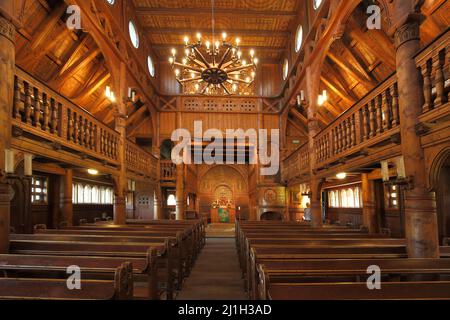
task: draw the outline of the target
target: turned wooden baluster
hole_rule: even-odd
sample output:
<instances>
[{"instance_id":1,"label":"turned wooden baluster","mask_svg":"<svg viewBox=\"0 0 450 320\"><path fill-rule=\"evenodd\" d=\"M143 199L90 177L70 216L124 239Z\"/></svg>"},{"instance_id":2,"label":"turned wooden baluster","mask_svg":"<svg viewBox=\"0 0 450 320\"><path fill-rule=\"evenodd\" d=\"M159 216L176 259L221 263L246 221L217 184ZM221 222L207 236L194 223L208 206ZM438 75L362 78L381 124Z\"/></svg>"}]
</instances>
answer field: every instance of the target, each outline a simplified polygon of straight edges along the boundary
<instances>
[{"instance_id":1,"label":"turned wooden baluster","mask_svg":"<svg viewBox=\"0 0 450 320\"><path fill-rule=\"evenodd\" d=\"M91 150L95 150L95 135L94 126L93 122L90 122L89 127L90 136L89 143L89 147Z\"/></svg>"},{"instance_id":2,"label":"turned wooden baluster","mask_svg":"<svg viewBox=\"0 0 450 320\"><path fill-rule=\"evenodd\" d=\"M433 108L432 93L432 82L431 77L432 61L428 59L422 67L423 85L424 96L424 100L423 111L426 112L432 109Z\"/></svg>"},{"instance_id":3,"label":"turned wooden baluster","mask_svg":"<svg viewBox=\"0 0 450 320\"><path fill-rule=\"evenodd\" d=\"M392 99L392 127L394 127L398 126L400 122L399 113L399 103L398 92L397 83L395 83L391 86L390 90Z\"/></svg>"},{"instance_id":4,"label":"turned wooden baluster","mask_svg":"<svg viewBox=\"0 0 450 320\"><path fill-rule=\"evenodd\" d=\"M377 129L376 130L376 134L380 134L382 131L382 99L381 95L379 95L375 98L376 108L376 125Z\"/></svg>"},{"instance_id":5,"label":"turned wooden baluster","mask_svg":"<svg viewBox=\"0 0 450 320\"><path fill-rule=\"evenodd\" d=\"M73 138L73 142L77 144L78 143L79 135L79 127L78 116L76 112L73 112L73 132L74 130Z\"/></svg>"},{"instance_id":6,"label":"turned wooden baluster","mask_svg":"<svg viewBox=\"0 0 450 320\"><path fill-rule=\"evenodd\" d=\"M80 132L78 144L82 146L84 145L85 138L85 134L84 121L82 116L80 114L79 119L79 128Z\"/></svg>"},{"instance_id":7,"label":"turned wooden baluster","mask_svg":"<svg viewBox=\"0 0 450 320\"><path fill-rule=\"evenodd\" d=\"M68 141L72 142L73 141L74 131L74 121L73 119L74 115L71 109L68 109L67 112L67 117L68 121L67 126L67 137Z\"/></svg>"},{"instance_id":8,"label":"turned wooden baluster","mask_svg":"<svg viewBox=\"0 0 450 320\"><path fill-rule=\"evenodd\" d=\"M326 159L329 159L331 155L330 152L330 141L329 134L328 132L325 146L326 150L325 148L325 155Z\"/></svg>"},{"instance_id":9,"label":"turned wooden baluster","mask_svg":"<svg viewBox=\"0 0 450 320\"><path fill-rule=\"evenodd\" d=\"M85 119L84 122L84 130L85 134L84 145L86 148L89 148L90 138L89 123L88 119Z\"/></svg>"},{"instance_id":10,"label":"turned wooden baluster","mask_svg":"<svg viewBox=\"0 0 450 320\"><path fill-rule=\"evenodd\" d=\"M361 140L367 140L369 137L370 128L369 121L370 121L369 118L368 105L366 105L362 107L362 111L363 127L363 139Z\"/></svg>"},{"instance_id":11,"label":"turned wooden baluster","mask_svg":"<svg viewBox=\"0 0 450 320\"><path fill-rule=\"evenodd\" d=\"M107 155L108 157L112 157L112 147L113 149L112 142L112 137L110 133L107 133Z\"/></svg>"},{"instance_id":12,"label":"turned wooden baluster","mask_svg":"<svg viewBox=\"0 0 450 320\"><path fill-rule=\"evenodd\" d=\"M48 98L47 94L43 94L42 106L43 110L42 111L43 115L42 124L42 130L47 131L49 130L49 122L50 114L49 107Z\"/></svg>"},{"instance_id":13,"label":"turned wooden baluster","mask_svg":"<svg viewBox=\"0 0 450 320\"><path fill-rule=\"evenodd\" d=\"M332 155L336 155L337 154L338 146L338 141L336 128L333 128L332 132L333 146Z\"/></svg>"},{"instance_id":14,"label":"turned wooden baluster","mask_svg":"<svg viewBox=\"0 0 450 320\"><path fill-rule=\"evenodd\" d=\"M343 149L343 138L341 125L340 123L337 127L338 137L338 150L337 154L341 153Z\"/></svg>"},{"instance_id":15,"label":"turned wooden baluster","mask_svg":"<svg viewBox=\"0 0 450 320\"><path fill-rule=\"evenodd\" d=\"M23 112L23 109L24 105L21 100L21 93L23 88L22 81L16 76L15 75L14 89L13 118L16 119L20 119L21 117L21 112Z\"/></svg>"},{"instance_id":16,"label":"turned wooden baluster","mask_svg":"<svg viewBox=\"0 0 450 320\"><path fill-rule=\"evenodd\" d=\"M350 119L351 131L351 147L357 146L356 145L356 130L355 115L352 115Z\"/></svg>"},{"instance_id":17,"label":"turned wooden baluster","mask_svg":"<svg viewBox=\"0 0 450 320\"><path fill-rule=\"evenodd\" d=\"M382 96L382 114L383 112L382 123L383 131L385 131L389 130L390 126L391 119L390 108L390 102L389 93L388 89L387 89L383 91Z\"/></svg>"},{"instance_id":18,"label":"turned wooden baluster","mask_svg":"<svg viewBox=\"0 0 450 320\"><path fill-rule=\"evenodd\" d=\"M376 126L375 105L375 100L371 100L371 101L369 104L369 123L370 129L369 138L374 137L376 133Z\"/></svg>"},{"instance_id":19,"label":"turned wooden baluster","mask_svg":"<svg viewBox=\"0 0 450 320\"><path fill-rule=\"evenodd\" d=\"M346 134L347 138L346 140L347 144L346 147L347 149L351 148L352 144L351 126L351 122L349 117L345 122L346 126Z\"/></svg>"},{"instance_id":20,"label":"turned wooden baluster","mask_svg":"<svg viewBox=\"0 0 450 320\"><path fill-rule=\"evenodd\" d=\"M31 107L32 101L31 94L30 89L31 91L30 85L27 83L25 83L25 103L24 118L25 123L30 124L31 124L31 111L32 105Z\"/></svg>"},{"instance_id":21,"label":"turned wooden baluster","mask_svg":"<svg viewBox=\"0 0 450 320\"><path fill-rule=\"evenodd\" d=\"M57 110L56 101L53 99L51 99L50 102L50 131L53 135L56 132L57 128Z\"/></svg>"},{"instance_id":22,"label":"turned wooden baluster","mask_svg":"<svg viewBox=\"0 0 450 320\"><path fill-rule=\"evenodd\" d=\"M100 152L103 156L104 155L106 154L105 149L105 134L104 130L100 128Z\"/></svg>"},{"instance_id":23,"label":"turned wooden baluster","mask_svg":"<svg viewBox=\"0 0 450 320\"><path fill-rule=\"evenodd\" d=\"M437 107L447 102L447 96L445 92L445 79L443 69L443 61L445 58L445 51L440 51L439 54L434 57L433 58L433 66L435 70L435 78L436 94L436 98L434 102L435 106L436 107Z\"/></svg>"},{"instance_id":24,"label":"turned wooden baluster","mask_svg":"<svg viewBox=\"0 0 450 320\"><path fill-rule=\"evenodd\" d=\"M35 127L37 127L40 125L41 107L41 103L39 95L39 91L38 88L34 88L34 92L33 97L34 95L33 108L33 117L32 122Z\"/></svg>"}]
</instances>

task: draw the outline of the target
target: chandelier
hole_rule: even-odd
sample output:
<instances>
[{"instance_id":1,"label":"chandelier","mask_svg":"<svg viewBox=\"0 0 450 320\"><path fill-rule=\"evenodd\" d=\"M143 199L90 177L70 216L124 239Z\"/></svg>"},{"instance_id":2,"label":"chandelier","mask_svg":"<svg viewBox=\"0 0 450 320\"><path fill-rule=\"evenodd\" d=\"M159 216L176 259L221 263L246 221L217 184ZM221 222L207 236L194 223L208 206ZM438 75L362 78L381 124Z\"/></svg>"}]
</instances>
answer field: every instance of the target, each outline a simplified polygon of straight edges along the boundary
<instances>
[{"instance_id":1,"label":"chandelier","mask_svg":"<svg viewBox=\"0 0 450 320\"><path fill-rule=\"evenodd\" d=\"M197 33L195 42L190 43L188 35L184 37L184 55L179 62L177 59L177 51L174 47L169 58L169 62L173 69L177 80L183 88L185 93L191 94L212 95L248 95L252 92L251 88L255 79L258 62L253 49L249 50L249 56L247 61L243 56L243 53L240 47L241 39L237 37L234 44L227 42L227 33L223 31L221 41L215 39L214 12L214 0L212 2L212 41L208 40L203 42L201 33Z\"/></svg>"}]
</instances>

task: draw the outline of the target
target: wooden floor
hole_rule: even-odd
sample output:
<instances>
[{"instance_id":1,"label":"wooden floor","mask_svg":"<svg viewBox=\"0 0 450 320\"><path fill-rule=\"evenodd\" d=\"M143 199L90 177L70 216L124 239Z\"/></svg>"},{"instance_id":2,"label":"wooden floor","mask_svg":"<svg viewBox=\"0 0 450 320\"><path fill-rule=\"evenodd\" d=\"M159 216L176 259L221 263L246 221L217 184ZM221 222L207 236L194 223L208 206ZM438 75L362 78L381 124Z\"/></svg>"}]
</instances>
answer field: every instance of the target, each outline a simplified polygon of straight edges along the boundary
<instances>
[{"instance_id":1,"label":"wooden floor","mask_svg":"<svg viewBox=\"0 0 450 320\"><path fill-rule=\"evenodd\" d=\"M243 285L234 238L207 238L206 245L201 254L177 299L182 300L243 300L247 299Z\"/></svg>"}]
</instances>

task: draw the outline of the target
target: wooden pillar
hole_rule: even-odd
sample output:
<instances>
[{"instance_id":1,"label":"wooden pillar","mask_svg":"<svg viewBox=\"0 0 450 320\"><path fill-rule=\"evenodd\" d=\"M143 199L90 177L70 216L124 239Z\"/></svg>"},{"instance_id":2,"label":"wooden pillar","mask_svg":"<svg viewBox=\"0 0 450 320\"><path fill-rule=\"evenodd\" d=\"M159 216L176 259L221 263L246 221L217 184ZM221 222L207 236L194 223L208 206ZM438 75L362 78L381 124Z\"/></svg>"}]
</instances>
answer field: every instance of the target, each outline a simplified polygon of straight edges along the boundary
<instances>
[{"instance_id":1,"label":"wooden pillar","mask_svg":"<svg viewBox=\"0 0 450 320\"><path fill-rule=\"evenodd\" d=\"M320 129L318 121L317 98L319 91L318 83L314 80L320 76L320 70L316 67L309 66L306 71L306 76L307 88L309 103L307 111L308 123L309 152L310 156L310 199L312 222L312 226L316 228L323 226L323 221L321 207L321 193L319 180L316 176L315 171L316 156L314 144L314 137L319 133Z\"/></svg>"},{"instance_id":2,"label":"wooden pillar","mask_svg":"<svg viewBox=\"0 0 450 320\"><path fill-rule=\"evenodd\" d=\"M65 174L62 178L61 187L62 185L60 208L61 212L60 216L62 221L67 222L68 226L73 226L73 201L72 197L73 187L73 169L66 169Z\"/></svg>"},{"instance_id":3,"label":"wooden pillar","mask_svg":"<svg viewBox=\"0 0 450 320\"><path fill-rule=\"evenodd\" d=\"M368 174L361 174L362 182L362 186L363 210L363 225L368 229L369 233L377 233L379 232L377 216L376 211L376 204L374 186L374 181L369 179Z\"/></svg>"},{"instance_id":4,"label":"wooden pillar","mask_svg":"<svg viewBox=\"0 0 450 320\"><path fill-rule=\"evenodd\" d=\"M162 198L161 187L159 183L158 183L155 188L155 215L154 215L157 220L161 220L165 218L163 216L162 203Z\"/></svg>"},{"instance_id":5,"label":"wooden pillar","mask_svg":"<svg viewBox=\"0 0 450 320\"><path fill-rule=\"evenodd\" d=\"M0 103L0 253L7 253L9 249L10 215L10 186L7 184L5 172L5 150L10 148L11 140L11 108L13 99L15 66L15 27L10 21L0 14ZM6 4L1 3L1 7Z\"/></svg>"},{"instance_id":6,"label":"wooden pillar","mask_svg":"<svg viewBox=\"0 0 450 320\"><path fill-rule=\"evenodd\" d=\"M176 166L176 174L177 172L176 181L176 220L184 220L185 218L185 206L184 187L185 189L184 182L184 164L180 164Z\"/></svg>"},{"instance_id":7,"label":"wooden pillar","mask_svg":"<svg viewBox=\"0 0 450 320\"><path fill-rule=\"evenodd\" d=\"M120 164L119 175L115 179L115 187L114 210L114 224L121 225L126 223L126 198L127 186L126 163L126 118L121 115L116 115L115 122L116 120L116 131L120 133L120 136L118 149L119 159Z\"/></svg>"},{"instance_id":8,"label":"wooden pillar","mask_svg":"<svg viewBox=\"0 0 450 320\"><path fill-rule=\"evenodd\" d=\"M419 9L415 0L394 1L396 18L395 43L397 49L396 56L400 111L400 127L405 170L409 180L405 190L405 231L409 258L439 258L439 248L436 209L435 196L427 190L427 181L424 154L419 138L414 128L418 122L418 118L422 111L423 102L421 78L415 62L414 57L420 49Z\"/></svg>"}]
</instances>

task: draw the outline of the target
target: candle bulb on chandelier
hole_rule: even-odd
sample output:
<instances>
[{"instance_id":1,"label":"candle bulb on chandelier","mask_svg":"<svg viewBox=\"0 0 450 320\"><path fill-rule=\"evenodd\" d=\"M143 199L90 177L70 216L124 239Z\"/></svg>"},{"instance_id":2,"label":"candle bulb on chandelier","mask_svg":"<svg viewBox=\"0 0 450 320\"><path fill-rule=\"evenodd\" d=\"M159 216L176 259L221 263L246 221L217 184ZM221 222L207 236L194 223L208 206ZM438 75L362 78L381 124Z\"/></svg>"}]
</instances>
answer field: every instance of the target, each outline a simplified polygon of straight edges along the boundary
<instances>
[{"instance_id":1,"label":"candle bulb on chandelier","mask_svg":"<svg viewBox=\"0 0 450 320\"><path fill-rule=\"evenodd\" d=\"M240 38L236 38L236 44L238 47L241 41Z\"/></svg>"},{"instance_id":2,"label":"candle bulb on chandelier","mask_svg":"<svg viewBox=\"0 0 450 320\"><path fill-rule=\"evenodd\" d=\"M174 58L176 55L176 50L174 47L171 51Z\"/></svg>"},{"instance_id":3,"label":"candle bulb on chandelier","mask_svg":"<svg viewBox=\"0 0 450 320\"><path fill-rule=\"evenodd\" d=\"M208 41L207 40L205 44L208 51L209 49L210 51L210 42Z\"/></svg>"},{"instance_id":4,"label":"candle bulb on chandelier","mask_svg":"<svg viewBox=\"0 0 450 320\"><path fill-rule=\"evenodd\" d=\"M227 37L227 33L225 32L223 32L222 35L222 39L225 43Z\"/></svg>"},{"instance_id":5,"label":"candle bulb on chandelier","mask_svg":"<svg viewBox=\"0 0 450 320\"><path fill-rule=\"evenodd\" d=\"M186 47L189 43L189 37L185 36L184 39Z\"/></svg>"},{"instance_id":6,"label":"candle bulb on chandelier","mask_svg":"<svg viewBox=\"0 0 450 320\"><path fill-rule=\"evenodd\" d=\"M199 42L201 42L201 33L197 33L196 37L197 36L198 43Z\"/></svg>"}]
</instances>

